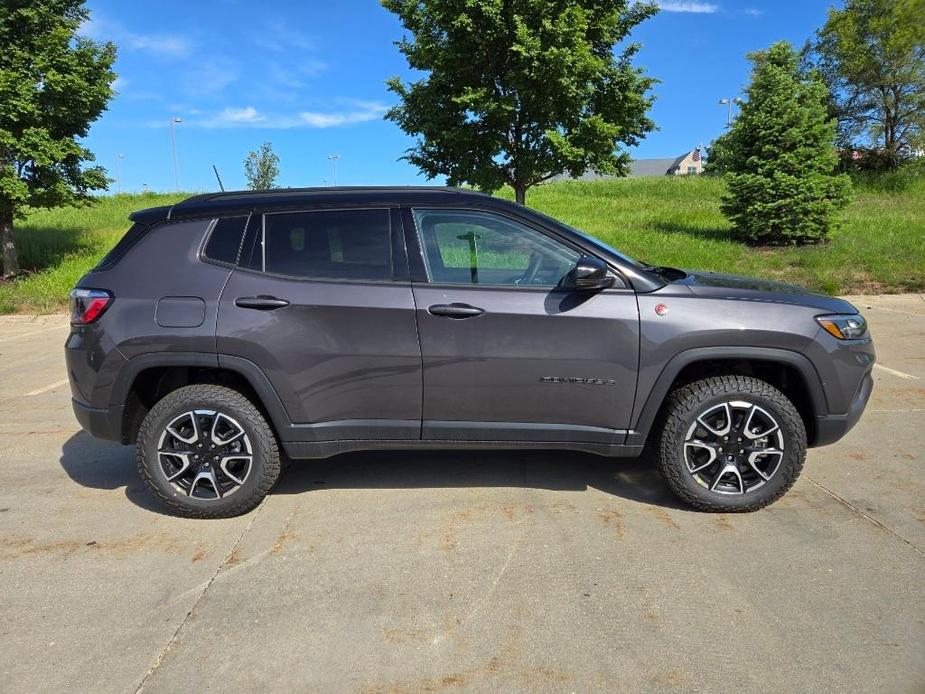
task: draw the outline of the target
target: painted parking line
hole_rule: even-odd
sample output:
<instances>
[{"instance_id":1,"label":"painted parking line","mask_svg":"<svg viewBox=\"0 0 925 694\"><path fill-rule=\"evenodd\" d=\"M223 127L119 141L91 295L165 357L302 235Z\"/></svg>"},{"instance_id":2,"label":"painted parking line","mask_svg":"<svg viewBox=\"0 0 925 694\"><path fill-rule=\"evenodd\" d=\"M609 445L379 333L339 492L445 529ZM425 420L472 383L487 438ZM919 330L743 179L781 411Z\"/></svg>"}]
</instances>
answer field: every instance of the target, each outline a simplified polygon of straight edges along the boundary
<instances>
[{"instance_id":1,"label":"painted parking line","mask_svg":"<svg viewBox=\"0 0 925 694\"><path fill-rule=\"evenodd\" d=\"M64 379L62 380L34 390L29 392L25 393L26 396L33 396L37 395L53 390L62 386L68 383L68 379Z\"/></svg>"},{"instance_id":2,"label":"painted parking line","mask_svg":"<svg viewBox=\"0 0 925 694\"><path fill-rule=\"evenodd\" d=\"M908 380L919 380L919 377L917 376L900 371L887 367L881 364L877 363L875 367L885 372L900 378Z\"/></svg>"},{"instance_id":3,"label":"painted parking line","mask_svg":"<svg viewBox=\"0 0 925 694\"><path fill-rule=\"evenodd\" d=\"M33 331L28 332L1 338L0 339L0 344L18 339L32 336L53 330L59 330L68 326L65 324L60 324Z\"/></svg>"}]
</instances>

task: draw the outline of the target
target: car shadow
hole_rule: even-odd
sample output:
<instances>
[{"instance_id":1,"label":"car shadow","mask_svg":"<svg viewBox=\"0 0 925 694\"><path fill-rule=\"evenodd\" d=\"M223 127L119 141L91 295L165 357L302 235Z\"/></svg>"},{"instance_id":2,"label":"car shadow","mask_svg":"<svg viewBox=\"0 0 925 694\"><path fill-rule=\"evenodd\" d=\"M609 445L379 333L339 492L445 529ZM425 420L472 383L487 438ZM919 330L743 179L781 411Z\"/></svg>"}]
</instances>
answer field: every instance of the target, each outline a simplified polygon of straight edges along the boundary
<instances>
[{"instance_id":1,"label":"car shadow","mask_svg":"<svg viewBox=\"0 0 925 694\"><path fill-rule=\"evenodd\" d=\"M63 444L59 461L63 469L72 480L84 487L108 490L125 489L125 496L134 504L147 510L163 513L164 509L148 491L138 474L135 463L134 447L124 446L95 439L85 432L81 431L72 436Z\"/></svg>"},{"instance_id":2,"label":"car shadow","mask_svg":"<svg viewBox=\"0 0 925 694\"><path fill-rule=\"evenodd\" d=\"M677 509L686 509L665 486L653 464L648 459L608 458L572 451L394 450L345 453L326 459L293 461L287 467L271 494L302 494L321 489L392 489L510 487L576 491L592 488L630 501ZM110 490L124 488L126 497L139 507L161 513L165 511L146 489L135 468L134 448L99 441L80 431L62 446L61 466L72 480L85 487Z\"/></svg>"}]
</instances>

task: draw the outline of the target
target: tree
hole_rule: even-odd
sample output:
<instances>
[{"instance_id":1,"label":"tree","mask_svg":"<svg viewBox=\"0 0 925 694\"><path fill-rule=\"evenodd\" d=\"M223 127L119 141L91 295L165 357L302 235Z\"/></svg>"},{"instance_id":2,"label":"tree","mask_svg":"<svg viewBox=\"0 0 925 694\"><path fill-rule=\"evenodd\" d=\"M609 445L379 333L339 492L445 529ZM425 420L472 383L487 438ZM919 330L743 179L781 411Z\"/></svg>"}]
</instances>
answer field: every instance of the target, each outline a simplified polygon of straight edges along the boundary
<instances>
[{"instance_id":1,"label":"tree","mask_svg":"<svg viewBox=\"0 0 925 694\"><path fill-rule=\"evenodd\" d=\"M847 0L842 9L830 8L825 25L817 32L816 39L809 47L810 64L819 70L830 89L833 111L839 122L840 143L846 151L865 146L880 149L877 158L893 168L915 150L922 147L925 134L925 0Z\"/></svg>"},{"instance_id":2,"label":"tree","mask_svg":"<svg viewBox=\"0 0 925 694\"><path fill-rule=\"evenodd\" d=\"M627 44L617 56L614 47L628 37L632 28L657 12L655 5L623 0L381 0L385 7L398 15L410 36L396 43L411 68L427 73L425 77L405 85L397 76L386 84L402 101L385 115L418 141L404 156L430 178L445 174L450 185L467 183L490 193L505 184L513 188L517 202L524 204L527 188L564 172L577 177L590 168L602 173L626 174L630 156L616 151L619 144L634 145L655 126L646 114L653 100L647 93L655 82L630 63L639 46Z\"/></svg>"},{"instance_id":3,"label":"tree","mask_svg":"<svg viewBox=\"0 0 925 694\"><path fill-rule=\"evenodd\" d=\"M89 191L104 189L108 182L103 167L83 167L96 158L79 141L104 110L113 93L111 85L116 76L111 69L117 52L113 43L98 43L75 34L88 15L82 0L5 0L0 10L0 150L0 244L2 248L4 279L19 273L19 267L14 238L14 220L24 214L26 207L50 207L84 204L90 201Z\"/></svg>"},{"instance_id":4,"label":"tree","mask_svg":"<svg viewBox=\"0 0 925 694\"><path fill-rule=\"evenodd\" d=\"M733 233L736 238L754 244L788 245L817 242L825 238L831 228L833 213L847 203L850 181L845 174L836 175L837 154L834 144L836 125L827 112L827 88L816 73L804 74L799 70L799 56L787 42L778 42L765 51L748 55L754 65L750 86L739 116L723 139L726 188L721 209L735 226Z\"/></svg>"},{"instance_id":5,"label":"tree","mask_svg":"<svg viewBox=\"0 0 925 694\"><path fill-rule=\"evenodd\" d=\"M244 162L245 174L249 189L256 190L268 190L276 187L276 179L279 174L279 158L272 149L271 142L267 141L260 146L259 150L250 152Z\"/></svg>"},{"instance_id":6,"label":"tree","mask_svg":"<svg viewBox=\"0 0 925 694\"><path fill-rule=\"evenodd\" d=\"M710 176L720 176L726 173L729 167L729 132L726 132L719 136L707 147L706 156L706 160L703 167L703 174Z\"/></svg>"}]
</instances>

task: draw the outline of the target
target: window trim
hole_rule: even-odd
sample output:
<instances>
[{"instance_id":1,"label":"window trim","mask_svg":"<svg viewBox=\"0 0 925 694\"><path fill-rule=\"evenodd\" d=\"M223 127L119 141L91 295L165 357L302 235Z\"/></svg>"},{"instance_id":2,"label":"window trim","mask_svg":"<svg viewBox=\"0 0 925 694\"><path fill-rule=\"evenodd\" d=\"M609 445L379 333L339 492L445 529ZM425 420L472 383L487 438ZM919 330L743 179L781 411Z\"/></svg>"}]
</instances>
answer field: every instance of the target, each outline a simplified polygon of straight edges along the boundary
<instances>
[{"instance_id":1,"label":"window trim","mask_svg":"<svg viewBox=\"0 0 925 694\"><path fill-rule=\"evenodd\" d=\"M430 276L426 259L422 234L417 222L415 210L428 210L452 212L482 213L496 216L527 228L565 246L578 253L580 257L588 256L597 258L606 264L610 272L622 286L613 286L600 291L634 291L627 279L609 262L562 235L537 226L515 216L506 214L502 211L477 206L413 205L402 205L404 226L409 227L415 248L408 250L409 262L412 266L412 283L423 284L438 288L464 288L468 290L481 288L495 290L500 289L549 293L557 291L574 291L561 288L557 285L518 285L514 284L462 283L435 282ZM416 258L412 264L411 257Z\"/></svg>"},{"instance_id":2,"label":"window trim","mask_svg":"<svg viewBox=\"0 0 925 694\"><path fill-rule=\"evenodd\" d=\"M406 259L397 258L395 239L396 229L393 217L394 206L364 206L330 207L324 206L299 208L269 212L263 211L254 211L251 216L259 215L261 227L258 235L255 236L255 242L261 245L261 269L241 266L241 250L234 270L283 280L316 283L339 283L385 285L395 285L408 284L410 280L396 279L397 271L406 263ZM265 239L267 226L266 219L270 215L307 214L319 212L365 212L368 211L381 211L387 214L389 228L390 280L348 278L296 276L266 271L265 253L266 249ZM245 233L242 237L242 245L247 229L245 226Z\"/></svg>"}]
</instances>

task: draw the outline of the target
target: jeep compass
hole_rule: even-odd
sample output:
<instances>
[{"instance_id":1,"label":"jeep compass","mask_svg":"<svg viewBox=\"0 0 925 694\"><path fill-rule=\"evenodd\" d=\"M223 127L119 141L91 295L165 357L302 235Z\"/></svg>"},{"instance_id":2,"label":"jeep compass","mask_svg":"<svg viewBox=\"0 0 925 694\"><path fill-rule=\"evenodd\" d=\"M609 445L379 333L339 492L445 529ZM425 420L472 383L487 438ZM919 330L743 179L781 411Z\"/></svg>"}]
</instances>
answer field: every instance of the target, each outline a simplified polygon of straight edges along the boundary
<instances>
[{"instance_id":1,"label":"jeep compass","mask_svg":"<svg viewBox=\"0 0 925 694\"><path fill-rule=\"evenodd\" d=\"M648 453L675 494L701 510L731 512L756 510L776 500L795 483L809 447L833 443L855 425L871 395L874 348L864 319L849 302L776 282L652 266L633 260L586 234L528 208L487 195L450 188L325 188L208 194L131 214L132 227L71 293L72 328L65 350L76 418L91 435L136 446L138 470L154 495L179 515L222 518L249 511L269 492L280 474L280 459L320 458L348 451L391 448L571 449L620 458Z\"/></svg>"}]
</instances>

